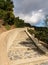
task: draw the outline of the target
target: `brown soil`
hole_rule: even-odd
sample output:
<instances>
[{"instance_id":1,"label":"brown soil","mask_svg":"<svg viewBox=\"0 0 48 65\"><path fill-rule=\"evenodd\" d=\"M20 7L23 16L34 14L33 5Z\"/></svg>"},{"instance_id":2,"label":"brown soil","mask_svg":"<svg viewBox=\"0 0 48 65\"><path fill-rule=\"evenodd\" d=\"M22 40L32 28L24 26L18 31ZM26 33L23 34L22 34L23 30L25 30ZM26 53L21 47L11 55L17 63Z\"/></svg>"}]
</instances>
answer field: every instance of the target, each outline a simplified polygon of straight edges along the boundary
<instances>
[{"instance_id":1,"label":"brown soil","mask_svg":"<svg viewBox=\"0 0 48 65\"><path fill-rule=\"evenodd\" d=\"M6 26L0 26L0 34L6 31L9 31L4 27ZM15 28L13 24L10 29L10 30Z\"/></svg>"}]
</instances>

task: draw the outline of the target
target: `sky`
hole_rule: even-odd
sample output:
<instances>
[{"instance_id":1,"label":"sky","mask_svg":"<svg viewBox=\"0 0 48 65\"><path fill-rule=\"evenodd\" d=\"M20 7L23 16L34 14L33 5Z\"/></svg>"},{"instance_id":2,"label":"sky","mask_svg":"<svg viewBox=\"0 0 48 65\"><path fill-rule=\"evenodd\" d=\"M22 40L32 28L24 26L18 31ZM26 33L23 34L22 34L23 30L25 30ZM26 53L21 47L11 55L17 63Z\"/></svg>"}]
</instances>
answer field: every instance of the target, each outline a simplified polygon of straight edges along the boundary
<instances>
[{"instance_id":1,"label":"sky","mask_svg":"<svg viewBox=\"0 0 48 65\"><path fill-rule=\"evenodd\" d=\"M45 16L48 12L48 0L13 0L14 4L14 12L15 16L19 16L21 19L25 20L26 23L30 23L32 25L41 26L45 26L45 24L44 20Z\"/></svg>"}]
</instances>

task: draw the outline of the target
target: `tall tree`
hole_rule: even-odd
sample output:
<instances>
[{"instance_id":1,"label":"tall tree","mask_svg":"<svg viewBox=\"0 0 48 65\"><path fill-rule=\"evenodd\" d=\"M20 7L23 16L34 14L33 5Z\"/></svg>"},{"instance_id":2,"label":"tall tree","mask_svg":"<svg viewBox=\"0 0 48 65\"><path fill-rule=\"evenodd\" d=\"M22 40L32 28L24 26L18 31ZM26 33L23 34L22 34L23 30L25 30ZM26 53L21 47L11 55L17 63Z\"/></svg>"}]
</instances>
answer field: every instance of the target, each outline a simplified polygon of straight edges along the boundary
<instances>
[{"instance_id":1,"label":"tall tree","mask_svg":"<svg viewBox=\"0 0 48 65\"><path fill-rule=\"evenodd\" d=\"M4 24L7 24L12 25L13 23L14 17L13 10L14 4L13 6L13 1L11 0L0 0L0 19L3 19L4 20Z\"/></svg>"},{"instance_id":2,"label":"tall tree","mask_svg":"<svg viewBox=\"0 0 48 65\"><path fill-rule=\"evenodd\" d=\"M0 0L0 9L6 10L9 11L13 11L13 6L14 8L13 1L11 0Z\"/></svg>"}]
</instances>

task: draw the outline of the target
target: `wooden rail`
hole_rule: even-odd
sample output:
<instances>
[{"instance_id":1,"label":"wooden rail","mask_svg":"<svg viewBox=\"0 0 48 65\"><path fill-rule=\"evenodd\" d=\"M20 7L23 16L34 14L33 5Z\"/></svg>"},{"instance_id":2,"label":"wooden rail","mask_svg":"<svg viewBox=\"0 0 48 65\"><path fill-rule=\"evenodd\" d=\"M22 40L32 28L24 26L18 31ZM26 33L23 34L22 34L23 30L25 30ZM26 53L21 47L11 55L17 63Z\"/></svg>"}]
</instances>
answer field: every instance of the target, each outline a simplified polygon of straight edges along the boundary
<instances>
[{"instance_id":1,"label":"wooden rail","mask_svg":"<svg viewBox=\"0 0 48 65\"><path fill-rule=\"evenodd\" d=\"M26 33L34 43L35 46L45 54L47 54L48 56L48 49L46 48L42 45L40 47L38 40L35 38L26 30L25 33L26 31Z\"/></svg>"}]
</instances>

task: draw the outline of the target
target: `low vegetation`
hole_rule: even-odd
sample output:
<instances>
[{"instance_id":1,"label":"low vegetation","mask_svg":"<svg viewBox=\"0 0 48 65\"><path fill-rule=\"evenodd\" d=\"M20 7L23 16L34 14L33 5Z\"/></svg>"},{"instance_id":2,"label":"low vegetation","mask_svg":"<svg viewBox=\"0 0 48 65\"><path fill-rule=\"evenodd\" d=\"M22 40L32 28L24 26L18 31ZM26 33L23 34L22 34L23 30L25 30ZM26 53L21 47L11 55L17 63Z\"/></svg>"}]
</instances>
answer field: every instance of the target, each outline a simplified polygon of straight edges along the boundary
<instances>
[{"instance_id":1,"label":"low vegetation","mask_svg":"<svg viewBox=\"0 0 48 65\"><path fill-rule=\"evenodd\" d=\"M34 34L37 39L38 37L38 40L40 40L48 44L48 28L46 27L35 27L35 30L29 29L28 30L30 34Z\"/></svg>"},{"instance_id":2,"label":"low vegetation","mask_svg":"<svg viewBox=\"0 0 48 65\"><path fill-rule=\"evenodd\" d=\"M8 30L10 30L10 25L6 24L8 25L5 25L5 28Z\"/></svg>"}]
</instances>

